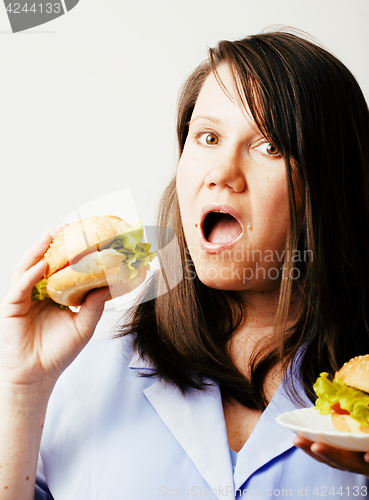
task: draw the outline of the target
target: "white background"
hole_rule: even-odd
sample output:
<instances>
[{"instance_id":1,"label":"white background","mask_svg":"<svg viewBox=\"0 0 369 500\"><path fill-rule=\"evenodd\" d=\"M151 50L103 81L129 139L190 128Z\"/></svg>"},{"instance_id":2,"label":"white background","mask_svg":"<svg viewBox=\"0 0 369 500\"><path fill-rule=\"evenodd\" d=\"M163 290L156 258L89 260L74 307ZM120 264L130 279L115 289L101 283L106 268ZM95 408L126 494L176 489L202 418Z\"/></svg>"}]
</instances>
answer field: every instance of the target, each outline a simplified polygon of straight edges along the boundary
<instances>
[{"instance_id":1,"label":"white background","mask_svg":"<svg viewBox=\"0 0 369 500\"><path fill-rule=\"evenodd\" d=\"M207 48L223 38L234 39L259 32L271 24L287 25L306 31L315 37L347 65L357 78L367 97L369 93L369 0L80 0L79 4L67 14L51 22L21 33L13 34L2 1L0 5L0 66L1 248L2 276L0 282L0 300L8 288L13 268L26 247L33 243L48 227L61 223L69 213L96 198L125 189L130 189L139 215L144 224L154 224L157 202L161 192L175 171L175 109L177 92L186 75L206 57Z\"/></svg>"}]
</instances>

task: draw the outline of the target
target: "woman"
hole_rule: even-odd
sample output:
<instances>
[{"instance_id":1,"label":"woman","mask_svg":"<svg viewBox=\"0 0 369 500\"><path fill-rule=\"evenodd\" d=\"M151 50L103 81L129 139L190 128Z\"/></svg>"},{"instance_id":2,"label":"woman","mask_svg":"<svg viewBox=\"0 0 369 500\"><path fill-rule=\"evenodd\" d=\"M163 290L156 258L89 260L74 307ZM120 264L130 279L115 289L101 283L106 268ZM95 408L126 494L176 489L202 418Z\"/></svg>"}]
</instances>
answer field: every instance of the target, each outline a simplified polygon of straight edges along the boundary
<instances>
[{"instance_id":1,"label":"woman","mask_svg":"<svg viewBox=\"0 0 369 500\"><path fill-rule=\"evenodd\" d=\"M369 454L341 451L297 437L293 447L293 436L274 422L279 413L314 401L312 385L321 371L333 372L352 356L369 352L368 317L368 220L369 113L364 98L349 70L323 49L295 35L278 32L253 36L236 42L222 42L186 81L179 105L178 130L180 157L177 174L163 197L159 224L174 227L179 238L185 275L179 286L157 299L139 304L114 344L90 344L59 380L51 398L43 436L36 498L153 498L168 496L208 496L217 498L240 496L319 496L333 490L342 497L365 496ZM52 238L48 234L32 248L18 265L11 290L2 305L0 370L1 392L2 473L0 486L6 499L33 498L35 472L46 407L57 379L89 340L100 317L107 292L100 290L89 295L78 314L56 309L52 304L31 304L30 291L46 270L41 258ZM121 357L121 341L130 357Z\"/></svg>"}]
</instances>

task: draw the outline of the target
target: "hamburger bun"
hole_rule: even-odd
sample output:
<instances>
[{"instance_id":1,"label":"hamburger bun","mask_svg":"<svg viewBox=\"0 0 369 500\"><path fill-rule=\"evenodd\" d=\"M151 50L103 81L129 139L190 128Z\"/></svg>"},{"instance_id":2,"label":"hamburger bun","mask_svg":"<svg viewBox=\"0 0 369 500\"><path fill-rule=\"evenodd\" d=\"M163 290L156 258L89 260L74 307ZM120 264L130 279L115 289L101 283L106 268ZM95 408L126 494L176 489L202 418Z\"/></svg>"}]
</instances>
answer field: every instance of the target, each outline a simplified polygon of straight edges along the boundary
<instances>
[{"instance_id":1,"label":"hamburger bun","mask_svg":"<svg viewBox=\"0 0 369 500\"><path fill-rule=\"evenodd\" d=\"M96 216L78 221L66 227L57 234L43 258L48 262L48 269L45 275L47 295L54 301L63 306L80 306L91 290L109 286L111 292L105 300L110 300L130 292L140 285L146 279L147 266L143 262L137 261L134 266L134 276L132 276L132 267L125 263L126 255L121 251L109 247L117 236L132 229L128 223L118 217L112 215Z\"/></svg>"},{"instance_id":2,"label":"hamburger bun","mask_svg":"<svg viewBox=\"0 0 369 500\"><path fill-rule=\"evenodd\" d=\"M356 420L350 417L350 415L340 414L333 411L331 414L331 419L334 426L338 431L347 433L351 433L368 434L369 432L369 426L362 427Z\"/></svg>"},{"instance_id":3,"label":"hamburger bun","mask_svg":"<svg viewBox=\"0 0 369 500\"><path fill-rule=\"evenodd\" d=\"M342 366L340 370L335 373L335 378L340 380L350 387L369 393L369 355L363 355L352 358ZM341 432L369 434L369 426L361 426L359 422L347 414L342 414L332 411L331 416L332 422L336 429Z\"/></svg>"},{"instance_id":4,"label":"hamburger bun","mask_svg":"<svg viewBox=\"0 0 369 500\"><path fill-rule=\"evenodd\" d=\"M335 373L335 377L343 382L348 386L361 390L361 391L369 393L369 354L365 355L357 356L351 359L343 365L341 369Z\"/></svg>"},{"instance_id":5,"label":"hamburger bun","mask_svg":"<svg viewBox=\"0 0 369 500\"><path fill-rule=\"evenodd\" d=\"M104 245L99 249L108 247L114 237L127 230L131 229L131 226L126 222L118 217L111 215L106 216L96 216L77 221L67 226L55 236L51 244L44 257L47 261L49 265L48 270L45 276L47 278L71 262L76 256L81 254L86 251L86 247L90 248L104 241Z\"/></svg>"}]
</instances>

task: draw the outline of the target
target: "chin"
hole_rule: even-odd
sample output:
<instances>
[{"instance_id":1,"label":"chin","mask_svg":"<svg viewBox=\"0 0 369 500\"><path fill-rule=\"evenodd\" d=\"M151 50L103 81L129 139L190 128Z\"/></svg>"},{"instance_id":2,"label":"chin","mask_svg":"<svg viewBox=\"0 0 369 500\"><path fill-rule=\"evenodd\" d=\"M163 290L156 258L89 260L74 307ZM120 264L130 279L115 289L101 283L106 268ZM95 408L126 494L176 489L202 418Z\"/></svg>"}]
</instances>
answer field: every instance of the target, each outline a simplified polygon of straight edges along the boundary
<instances>
[{"instance_id":1,"label":"chin","mask_svg":"<svg viewBox=\"0 0 369 500\"><path fill-rule=\"evenodd\" d=\"M196 269L197 276L200 281L206 286L210 288L222 290L234 290L234 291L242 289L242 277L239 279L232 278L231 274L227 268L221 268L221 269L210 266L207 268Z\"/></svg>"},{"instance_id":2,"label":"chin","mask_svg":"<svg viewBox=\"0 0 369 500\"><path fill-rule=\"evenodd\" d=\"M280 284L280 280L248 279L247 273L244 272L250 268L226 266L220 267L211 266L211 264L208 266L195 266L197 277L204 285L210 288L227 291L252 292L260 293L273 292L279 290Z\"/></svg>"}]
</instances>

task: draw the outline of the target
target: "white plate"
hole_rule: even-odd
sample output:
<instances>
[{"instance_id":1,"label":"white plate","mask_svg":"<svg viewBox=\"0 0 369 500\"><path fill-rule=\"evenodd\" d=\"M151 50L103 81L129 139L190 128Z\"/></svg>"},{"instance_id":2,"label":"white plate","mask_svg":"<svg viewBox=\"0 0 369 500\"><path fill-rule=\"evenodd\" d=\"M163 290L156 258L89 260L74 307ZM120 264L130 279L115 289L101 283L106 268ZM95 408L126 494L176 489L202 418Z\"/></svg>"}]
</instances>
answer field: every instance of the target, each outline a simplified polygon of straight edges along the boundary
<instances>
[{"instance_id":1,"label":"white plate","mask_svg":"<svg viewBox=\"0 0 369 500\"><path fill-rule=\"evenodd\" d=\"M336 430L332 423L330 415L320 415L318 411L311 407L287 412L280 415L276 418L277 422L283 426L289 428L297 434L302 436L312 441L318 441L332 446L338 448L356 451L369 451L369 434L357 434L340 432Z\"/></svg>"}]
</instances>

